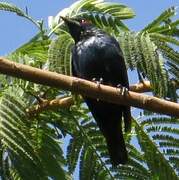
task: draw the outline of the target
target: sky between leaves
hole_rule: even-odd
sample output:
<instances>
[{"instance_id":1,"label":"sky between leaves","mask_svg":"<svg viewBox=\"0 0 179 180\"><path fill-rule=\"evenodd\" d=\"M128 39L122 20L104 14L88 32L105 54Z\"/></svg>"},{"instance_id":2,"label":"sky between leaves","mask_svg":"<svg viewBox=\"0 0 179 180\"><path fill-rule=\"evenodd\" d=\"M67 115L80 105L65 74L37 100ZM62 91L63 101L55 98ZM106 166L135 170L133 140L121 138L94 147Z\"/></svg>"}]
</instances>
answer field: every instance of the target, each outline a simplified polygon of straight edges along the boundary
<instances>
[{"instance_id":1,"label":"sky between leaves","mask_svg":"<svg viewBox=\"0 0 179 180\"><path fill-rule=\"evenodd\" d=\"M11 13L3 11L0 11L0 56L4 56L13 51L24 43L28 42L38 31L37 27L35 27L32 23L25 19L16 15L15 13ZM133 9L136 14L135 18L129 20L125 20L124 23L127 24L132 31L139 31L157 17L165 10L172 6L179 6L179 0L138 0L105 0L123 4ZM11 3L25 10L27 6L29 15L35 19L39 20L43 19L47 27L48 16L55 16L59 11L75 2L75 0L36 0L0 0L0 2L3 1ZM130 84L138 82L136 74L129 71L128 73ZM179 20L179 14L175 17ZM179 13L179 7L177 12Z\"/></svg>"},{"instance_id":2,"label":"sky between leaves","mask_svg":"<svg viewBox=\"0 0 179 180\"><path fill-rule=\"evenodd\" d=\"M0 11L0 56L4 56L14 50L33 37L37 33L38 29L31 23L23 18L17 16L13 13L4 12ZM138 31L144 27L149 23L156 17L161 14L164 10L172 6L179 6L179 0L139 0L108 0L111 1L121 3L130 7L135 11L136 17L130 20L123 21L128 25L130 29L134 31ZM59 11L76 1L74 0L17 0L8 0L5 2L9 2L14 4L22 9L28 8L28 12L30 16L37 20L43 19L47 26L47 20L48 16L55 16ZM74 176L75 179L78 179L78 173L76 172ZM177 15L176 19L179 19L179 15ZM136 74L133 78L136 79ZM129 78L132 83L131 79ZM179 13L179 7L178 10Z\"/></svg>"},{"instance_id":3,"label":"sky between leaves","mask_svg":"<svg viewBox=\"0 0 179 180\"><path fill-rule=\"evenodd\" d=\"M22 44L26 42L37 33L37 28L32 24L28 21L23 18L17 16L13 13L4 12L0 11L0 56L6 55L10 52L14 50ZM110 1L121 3L126 5L130 7L135 11L136 15L134 19L124 21L129 27L131 29L135 31L139 31L139 30L149 23L163 11L169 7L174 6L179 6L179 0L152 0L148 1L142 0L112 0ZM39 1L33 0L8 0L5 2L10 2L23 9L28 8L29 15L33 17L38 20L43 19L47 25L47 17L51 15L54 16L62 9L68 6L76 0L52 0L54 1L48 0L37 0ZM179 15L176 16L179 18Z\"/></svg>"}]
</instances>

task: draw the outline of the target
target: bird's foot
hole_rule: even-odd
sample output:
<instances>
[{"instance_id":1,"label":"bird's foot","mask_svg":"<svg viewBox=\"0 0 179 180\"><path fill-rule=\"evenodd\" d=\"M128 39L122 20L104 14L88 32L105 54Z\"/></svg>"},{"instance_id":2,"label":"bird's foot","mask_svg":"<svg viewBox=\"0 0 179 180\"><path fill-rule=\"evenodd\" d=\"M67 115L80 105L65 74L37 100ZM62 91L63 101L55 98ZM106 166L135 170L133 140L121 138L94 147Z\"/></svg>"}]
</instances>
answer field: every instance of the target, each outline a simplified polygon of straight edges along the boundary
<instances>
[{"instance_id":1,"label":"bird's foot","mask_svg":"<svg viewBox=\"0 0 179 180\"><path fill-rule=\"evenodd\" d=\"M103 82L103 78L100 78L98 81L95 77L94 79L93 77L92 82L96 83L98 89L99 87L100 89L100 86ZM98 101L99 101L99 99L95 99Z\"/></svg>"},{"instance_id":2,"label":"bird's foot","mask_svg":"<svg viewBox=\"0 0 179 180\"><path fill-rule=\"evenodd\" d=\"M122 96L128 93L129 89L128 88L123 86L120 84L117 85L117 91L118 89L119 91L118 87L119 89L120 87L120 93Z\"/></svg>"},{"instance_id":3,"label":"bird's foot","mask_svg":"<svg viewBox=\"0 0 179 180\"><path fill-rule=\"evenodd\" d=\"M103 83L103 78L101 78L98 80L95 78L93 78L92 81L95 82L98 88L101 86L99 85Z\"/></svg>"}]
</instances>

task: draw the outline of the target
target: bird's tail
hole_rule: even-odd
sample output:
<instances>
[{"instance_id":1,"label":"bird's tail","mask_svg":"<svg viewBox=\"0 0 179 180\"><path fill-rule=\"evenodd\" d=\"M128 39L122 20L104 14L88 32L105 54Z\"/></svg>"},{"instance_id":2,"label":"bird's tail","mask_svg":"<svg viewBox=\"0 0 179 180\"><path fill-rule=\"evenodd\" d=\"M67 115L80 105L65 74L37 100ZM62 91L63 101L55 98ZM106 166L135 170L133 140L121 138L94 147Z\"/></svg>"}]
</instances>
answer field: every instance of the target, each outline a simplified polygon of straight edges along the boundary
<instances>
[{"instance_id":1,"label":"bird's tail","mask_svg":"<svg viewBox=\"0 0 179 180\"><path fill-rule=\"evenodd\" d=\"M130 132L131 130L131 111L129 106L124 106L123 109L123 113L125 128L125 132Z\"/></svg>"},{"instance_id":2,"label":"bird's tail","mask_svg":"<svg viewBox=\"0 0 179 180\"><path fill-rule=\"evenodd\" d=\"M111 130L113 131L108 131L107 135L106 133L105 136L109 153L112 165L115 166L119 165L120 164L125 164L127 162L128 158L128 156L126 148L125 143L122 132L122 128L120 127L116 127Z\"/></svg>"}]
</instances>

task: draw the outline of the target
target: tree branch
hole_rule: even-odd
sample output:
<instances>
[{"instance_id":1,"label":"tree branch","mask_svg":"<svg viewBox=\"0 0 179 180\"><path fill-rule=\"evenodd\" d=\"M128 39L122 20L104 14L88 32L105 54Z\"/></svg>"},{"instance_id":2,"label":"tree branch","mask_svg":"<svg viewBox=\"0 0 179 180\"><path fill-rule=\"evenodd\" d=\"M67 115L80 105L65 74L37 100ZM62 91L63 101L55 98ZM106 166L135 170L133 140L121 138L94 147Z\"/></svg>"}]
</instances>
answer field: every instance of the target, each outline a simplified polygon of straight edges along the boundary
<instances>
[{"instance_id":1,"label":"tree branch","mask_svg":"<svg viewBox=\"0 0 179 180\"><path fill-rule=\"evenodd\" d=\"M47 71L21 64L13 62L4 58L0 58L0 72L4 74L9 75L16 77L36 83L53 87L59 88L81 94L81 95L86 96L93 98L97 98L108 102L132 106L144 109L151 111L169 115L179 117L179 104L164 100L154 97L145 95L130 91L122 96L122 93L119 93L119 89L101 84L99 88L95 83L86 80L68 76L52 72Z\"/></svg>"},{"instance_id":2,"label":"tree branch","mask_svg":"<svg viewBox=\"0 0 179 180\"><path fill-rule=\"evenodd\" d=\"M70 97L62 97L51 100L44 100L41 102L35 105L30 108L27 109L27 113L28 112L30 116L34 116L47 109L53 109L57 107L64 108L68 108L75 103L73 98L69 96ZM144 81L144 83L140 83L134 84L129 87L129 90L136 92L147 92L151 90L150 83L149 81Z\"/></svg>"},{"instance_id":3,"label":"tree branch","mask_svg":"<svg viewBox=\"0 0 179 180\"><path fill-rule=\"evenodd\" d=\"M60 98L59 98L51 100L44 100L40 103L36 105L32 106L34 107L29 108L26 110L27 112L30 116L34 116L47 109L53 109L57 107L60 108L58 107L63 108L68 108L74 104L74 101L72 97L62 97Z\"/></svg>"},{"instance_id":4,"label":"tree branch","mask_svg":"<svg viewBox=\"0 0 179 180\"><path fill-rule=\"evenodd\" d=\"M143 81L145 82L141 82L130 86L129 90L135 92L142 93L143 92L147 92L151 91L151 86L150 81Z\"/></svg>"}]
</instances>

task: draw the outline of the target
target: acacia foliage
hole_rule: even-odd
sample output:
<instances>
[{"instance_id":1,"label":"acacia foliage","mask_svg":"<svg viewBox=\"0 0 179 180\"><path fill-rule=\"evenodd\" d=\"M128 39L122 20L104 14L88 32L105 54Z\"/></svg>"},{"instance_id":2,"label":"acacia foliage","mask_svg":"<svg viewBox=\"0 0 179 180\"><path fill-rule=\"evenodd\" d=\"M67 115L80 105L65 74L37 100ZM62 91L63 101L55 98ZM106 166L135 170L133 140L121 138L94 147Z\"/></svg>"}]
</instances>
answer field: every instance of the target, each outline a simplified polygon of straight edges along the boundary
<instances>
[{"instance_id":1,"label":"acacia foliage","mask_svg":"<svg viewBox=\"0 0 179 180\"><path fill-rule=\"evenodd\" d=\"M179 142L178 138L179 132L178 128L179 122L177 118L172 118L161 115L142 111L138 117L134 114L131 133L125 135L126 144L129 154L129 160L128 164L114 168L111 165L104 139L94 121L85 104L76 98L74 98L76 103L68 109L61 108L51 109L31 117L25 110L39 103L39 96L48 99L53 99L57 97L65 97L71 95L70 93L61 89L51 88L25 81L15 78L1 75L0 98L0 173L1 179L72 179L74 174L79 173L79 179L172 179L176 179L179 172ZM132 9L120 4L107 1L95 0L78 0L68 8L59 12L56 17L51 17L49 23L49 29L45 29L42 22L35 20L21 9L14 5L4 2L0 2L0 10L12 12L30 21L39 28L38 34L25 44L7 56L14 61L49 70L68 75L71 75L71 48L74 43L62 21L59 17L62 15L74 18L79 17L83 17L89 20L98 27L106 31L117 38L122 48L127 67L135 72L137 70L143 79L151 80L152 88L152 93L162 98L166 98L174 101L178 101L178 95L176 90L179 78L179 54L174 47L179 45L178 37L179 33L179 20L172 19L176 12L175 6L166 10L152 22L139 32L133 32L124 24L122 20L135 17Z\"/></svg>"}]
</instances>

